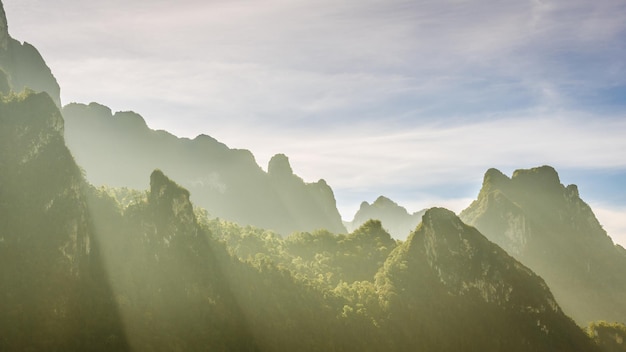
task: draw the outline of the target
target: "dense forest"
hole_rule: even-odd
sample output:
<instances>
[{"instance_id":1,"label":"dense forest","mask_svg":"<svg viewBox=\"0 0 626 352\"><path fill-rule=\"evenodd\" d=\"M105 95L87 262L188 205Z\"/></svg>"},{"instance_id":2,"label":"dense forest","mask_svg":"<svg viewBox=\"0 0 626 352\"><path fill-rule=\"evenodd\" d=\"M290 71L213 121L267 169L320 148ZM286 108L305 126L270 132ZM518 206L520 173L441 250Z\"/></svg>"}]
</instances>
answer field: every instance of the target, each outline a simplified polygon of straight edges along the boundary
<instances>
[{"instance_id":1,"label":"dense forest","mask_svg":"<svg viewBox=\"0 0 626 352\"><path fill-rule=\"evenodd\" d=\"M61 111L54 79L36 51L10 38L0 1L0 351L508 351L625 351L624 287L625 249L612 243L574 187L561 185L555 170L547 167L516 171L511 178L489 169L477 200L459 216L444 208L432 208L414 215L383 197L370 207L364 204L356 227L346 234L341 223L335 228L306 230L321 222L335 223L336 208L330 187L323 181L311 185L294 175L284 154L274 157L266 174L254 163L234 161L235 169L248 164L261 182L254 191L270 186L268 207L284 195L283 203L298 208L297 214L284 214L289 225L280 231L220 217L220 213L192 204L193 194L162 169L156 168L142 175L143 187L94 186L66 142L66 112L95 107L72 106ZM169 140L174 148L197 143L220 144L206 136L191 143L148 130L131 114L147 138ZM25 55L34 55L32 78L14 60ZM397 230L409 227L407 239L397 240L386 228ZM240 200L221 197L210 206L219 208L221 198L233 211ZM289 206L269 210L273 224ZM305 224L295 221L311 210L317 219ZM231 156L248 154L222 148L226 166ZM302 230L283 231L302 224Z\"/></svg>"}]
</instances>

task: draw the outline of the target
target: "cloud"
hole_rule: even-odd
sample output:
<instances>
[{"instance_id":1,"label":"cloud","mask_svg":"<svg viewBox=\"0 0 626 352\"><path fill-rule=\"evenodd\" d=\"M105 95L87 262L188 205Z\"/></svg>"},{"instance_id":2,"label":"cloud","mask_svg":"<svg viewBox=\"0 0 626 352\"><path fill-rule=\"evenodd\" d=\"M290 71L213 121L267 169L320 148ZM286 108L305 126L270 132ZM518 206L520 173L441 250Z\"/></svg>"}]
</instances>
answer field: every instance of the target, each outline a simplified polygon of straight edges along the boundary
<instances>
[{"instance_id":1,"label":"cloud","mask_svg":"<svg viewBox=\"0 0 626 352\"><path fill-rule=\"evenodd\" d=\"M626 64L626 2L619 0L526 1L400 0L293 1L277 0L200 1L120 0L101 2L73 0L3 0L13 37L36 44L60 82L64 103L97 101L118 110L133 110L142 114L150 126L190 137L204 132L233 147L251 149L263 166L275 152L288 154L296 172L308 180L327 178L343 208L383 194L408 204L474 196L486 168L497 167L504 171L547 164L562 168L605 169L625 168Z\"/></svg>"}]
</instances>

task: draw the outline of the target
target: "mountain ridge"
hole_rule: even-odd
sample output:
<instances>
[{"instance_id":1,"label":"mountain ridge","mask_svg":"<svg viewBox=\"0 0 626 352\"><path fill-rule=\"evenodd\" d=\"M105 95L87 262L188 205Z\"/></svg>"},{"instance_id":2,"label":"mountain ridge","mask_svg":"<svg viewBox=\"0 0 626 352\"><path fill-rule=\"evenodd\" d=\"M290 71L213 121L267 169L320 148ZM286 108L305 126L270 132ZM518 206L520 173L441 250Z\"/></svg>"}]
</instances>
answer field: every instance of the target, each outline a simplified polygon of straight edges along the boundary
<instances>
[{"instance_id":1,"label":"mountain ridge","mask_svg":"<svg viewBox=\"0 0 626 352\"><path fill-rule=\"evenodd\" d=\"M165 131L151 130L140 115L132 112L112 112L108 107L95 103L89 105L73 103L63 107L63 114L66 121L66 139L79 163L85 168L89 181L95 184L105 184L116 187L127 187L141 189L143 176L159 168L173 177L190 190L195 202L208 210L211 215L244 224L272 229L285 235L295 231L311 231L323 228L340 233L346 232L337 209L334 194L324 180L313 183L307 183L293 173L287 157L279 154L270 160L267 172L263 171L250 151L243 149L232 149L212 137L201 134L193 139L179 138Z\"/></svg>"},{"instance_id":2,"label":"mountain ridge","mask_svg":"<svg viewBox=\"0 0 626 352\"><path fill-rule=\"evenodd\" d=\"M563 186L555 169L547 165L537 168L516 170L510 179L495 169L488 170L485 174L483 185L476 200L467 208L461 212L460 217L469 224L475 226L489 238L542 276L548 283L566 311L574 317L581 325L593 320L604 319L623 320L626 315L626 302L617 297L626 293L626 279L620 274L626 264L626 257L620 246L615 245L598 221L590 207L580 198L576 185ZM592 292L591 287L603 287L599 292ZM587 302L584 306L578 302Z\"/></svg>"}]
</instances>

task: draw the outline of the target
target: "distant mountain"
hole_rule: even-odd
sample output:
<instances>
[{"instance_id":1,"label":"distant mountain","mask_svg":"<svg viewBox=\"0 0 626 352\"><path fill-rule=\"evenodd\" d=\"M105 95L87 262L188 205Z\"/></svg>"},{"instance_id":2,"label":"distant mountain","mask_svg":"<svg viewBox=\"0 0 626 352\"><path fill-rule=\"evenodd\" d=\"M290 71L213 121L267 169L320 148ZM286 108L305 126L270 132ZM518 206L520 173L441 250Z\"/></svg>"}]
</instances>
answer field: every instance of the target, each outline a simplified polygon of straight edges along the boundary
<instances>
[{"instance_id":1,"label":"distant mountain","mask_svg":"<svg viewBox=\"0 0 626 352\"><path fill-rule=\"evenodd\" d=\"M591 209L580 197L576 185L563 186L560 182L558 174L552 167L543 166L537 168L515 171L510 179L494 168L487 171L477 200L461 213L461 218L469 224L475 226L489 238L544 278L565 311L573 317L582 325L600 319L625 322L626 316L626 252L620 245L615 245L599 223Z\"/></svg>"},{"instance_id":2,"label":"distant mountain","mask_svg":"<svg viewBox=\"0 0 626 352\"><path fill-rule=\"evenodd\" d=\"M367 201L362 202L359 209L351 222L344 223L348 231L353 231L358 228L370 219L380 220L387 231L396 239L405 239L415 228L421 221L422 216L426 210L422 210L411 214L403 207L394 202L388 198L380 195L371 205Z\"/></svg>"},{"instance_id":3,"label":"distant mountain","mask_svg":"<svg viewBox=\"0 0 626 352\"><path fill-rule=\"evenodd\" d=\"M66 140L80 165L85 169L89 181L97 185L104 184L117 187L143 188L145 175L158 168L179 181L185 187L189 189L195 202L208 210L211 215L240 223L274 230L285 235L295 231L311 231L322 228L338 233L346 233L336 206L336 202L331 188L322 179L315 183L306 183L293 173L287 157L281 154L275 156L270 160L267 173L260 168L249 150L231 149L209 136L201 135L194 139L178 138L164 131L151 130L140 115L130 112L120 112L113 114L109 108L93 103L88 105L70 104L64 107L63 114L66 121Z\"/></svg>"},{"instance_id":4,"label":"distant mountain","mask_svg":"<svg viewBox=\"0 0 626 352\"><path fill-rule=\"evenodd\" d=\"M595 349L585 334L563 313L542 279L487 239L474 228L466 225L450 210L434 208L426 211L421 224L408 239L391 253L381 272L377 276L377 291L386 303L391 344L396 350L481 351L591 351ZM406 337L397 340L394 335Z\"/></svg>"},{"instance_id":5,"label":"distant mountain","mask_svg":"<svg viewBox=\"0 0 626 352\"><path fill-rule=\"evenodd\" d=\"M46 64L37 49L26 42L22 43L14 39L9 35L6 15L2 4L0 1L0 69L6 72L8 76L8 80L13 91L20 92L26 88L32 89L37 92L45 92L49 94L57 106L61 107L60 94L60 88L50 69ZM2 88L0 84L0 92Z\"/></svg>"}]
</instances>

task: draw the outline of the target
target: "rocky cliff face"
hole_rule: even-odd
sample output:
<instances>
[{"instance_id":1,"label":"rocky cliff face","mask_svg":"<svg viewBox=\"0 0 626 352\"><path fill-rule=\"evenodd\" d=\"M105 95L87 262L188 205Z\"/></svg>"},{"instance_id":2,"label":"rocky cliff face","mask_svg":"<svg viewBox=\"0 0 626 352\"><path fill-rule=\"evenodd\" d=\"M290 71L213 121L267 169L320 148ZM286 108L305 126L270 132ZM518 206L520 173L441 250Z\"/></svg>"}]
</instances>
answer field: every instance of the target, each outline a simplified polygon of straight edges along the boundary
<instances>
[{"instance_id":1,"label":"rocky cliff face","mask_svg":"<svg viewBox=\"0 0 626 352\"><path fill-rule=\"evenodd\" d=\"M580 199L576 185L563 186L560 182L557 172L552 167L545 166L526 170L516 170L510 179L495 169L488 170L477 200L461 213L461 218L469 224L474 225L489 238L539 274L547 281L561 305L581 324L600 319L623 320L626 315L626 279L621 273L626 264L626 257L620 247L615 246L602 228L589 206Z\"/></svg>"}]
</instances>

